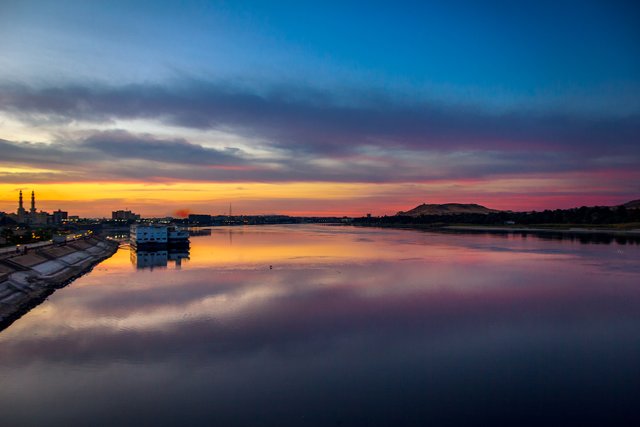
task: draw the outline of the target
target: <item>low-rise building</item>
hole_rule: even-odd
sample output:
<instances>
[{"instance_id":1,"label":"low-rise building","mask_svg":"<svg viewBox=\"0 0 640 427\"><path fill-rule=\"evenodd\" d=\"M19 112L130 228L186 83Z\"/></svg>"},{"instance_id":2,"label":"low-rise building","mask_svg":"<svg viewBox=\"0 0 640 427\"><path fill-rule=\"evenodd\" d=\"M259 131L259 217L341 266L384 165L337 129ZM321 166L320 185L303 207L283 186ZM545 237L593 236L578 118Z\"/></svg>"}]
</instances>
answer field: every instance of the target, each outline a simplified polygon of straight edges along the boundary
<instances>
[{"instance_id":1,"label":"low-rise building","mask_svg":"<svg viewBox=\"0 0 640 427\"><path fill-rule=\"evenodd\" d=\"M52 222L55 224L60 224L68 219L68 212L57 209L59 210L53 212L52 215Z\"/></svg>"},{"instance_id":2,"label":"low-rise building","mask_svg":"<svg viewBox=\"0 0 640 427\"><path fill-rule=\"evenodd\" d=\"M211 225L212 220L212 216L211 215L201 214L190 214L188 218L188 220L189 224L196 225Z\"/></svg>"},{"instance_id":3,"label":"low-rise building","mask_svg":"<svg viewBox=\"0 0 640 427\"><path fill-rule=\"evenodd\" d=\"M129 210L118 210L112 212L112 220L126 221L133 220L139 220L141 215L137 214L136 214Z\"/></svg>"}]
</instances>

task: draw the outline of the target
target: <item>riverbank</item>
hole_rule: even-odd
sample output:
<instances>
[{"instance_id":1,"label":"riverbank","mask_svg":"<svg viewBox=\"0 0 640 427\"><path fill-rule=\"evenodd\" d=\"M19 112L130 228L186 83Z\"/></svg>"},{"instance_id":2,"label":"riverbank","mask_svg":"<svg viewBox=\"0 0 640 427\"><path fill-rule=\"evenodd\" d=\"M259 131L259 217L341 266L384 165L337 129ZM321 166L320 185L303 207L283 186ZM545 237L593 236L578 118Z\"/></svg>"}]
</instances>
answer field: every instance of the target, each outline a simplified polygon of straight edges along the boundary
<instances>
[{"instance_id":1,"label":"riverbank","mask_svg":"<svg viewBox=\"0 0 640 427\"><path fill-rule=\"evenodd\" d=\"M603 228L569 227L564 228L556 226L551 226L547 228L543 226L536 226L532 227L507 225L501 226L463 225L429 224L374 223L354 223L353 226L419 230L444 233L472 233L529 235L557 239L577 239L584 243L610 243L615 242L640 244L640 228Z\"/></svg>"},{"instance_id":2,"label":"riverbank","mask_svg":"<svg viewBox=\"0 0 640 427\"><path fill-rule=\"evenodd\" d=\"M551 228L533 227L501 226L471 226L462 225L458 226L447 226L438 228L446 230L469 231L494 232L499 233L554 233L577 234L594 234L620 236L636 236L640 237L640 229L622 229L600 228L581 228L577 227L561 228L555 227Z\"/></svg>"},{"instance_id":3,"label":"riverbank","mask_svg":"<svg viewBox=\"0 0 640 427\"><path fill-rule=\"evenodd\" d=\"M80 276L87 273L97 264L103 260L112 256L117 251L118 243L95 237L89 237L64 244L54 245L29 250L25 253L18 253L8 254L0 258L0 330L5 328L18 318L43 301L57 289L64 286Z\"/></svg>"}]
</instances>

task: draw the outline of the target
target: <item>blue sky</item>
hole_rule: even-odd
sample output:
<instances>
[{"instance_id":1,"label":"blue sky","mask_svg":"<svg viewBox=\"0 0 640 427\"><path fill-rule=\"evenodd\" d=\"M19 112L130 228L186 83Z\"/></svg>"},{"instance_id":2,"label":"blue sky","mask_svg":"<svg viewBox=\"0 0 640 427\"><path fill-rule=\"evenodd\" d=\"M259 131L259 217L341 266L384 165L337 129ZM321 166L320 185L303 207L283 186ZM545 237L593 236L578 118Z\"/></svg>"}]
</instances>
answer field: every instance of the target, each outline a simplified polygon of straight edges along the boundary
<instances>
[{"instance_id":1,"label":"blue sky","mask_svg":"<svg viewBox=\"0 0 640 427\"><path fill-rule=\"evenodd\" d=\"M138 153L154 145L154 160L169 172L165 179L213 182L343 182L426 184L434 180L503 179L537 179L570 175L610 177L601 200L621 200L639 191L627 182L640 160L638 137L640 106L640 7L633 2L575 1L319 2L163 1L112 2L51 1L45 2L4 0L0 5L0 139L5 149L5 179L15 183L51 180L51 175L19 172L26 168L41 169L52 156L66 156L81 182L87 159L119 153L123 166L117 172L100 163L98 179L158 180L145 174L125 152ZM214 149L203 157L246 172L174 172L187 163L179 151L186 144L193 153ZM594 188L581 188L575 177L565 203L573 203ZM171 157L183 159L172 170ZM85 153L72 159L67 151ZM516 196L525 190L513 187Z\"/></svg>"},{"instance_id":2,"label":"blue sky","mask_svg":"<svg viewBox=\"0 0 640 427\"><path fill-rule=\"evenodd\" d=\"M629 105L617 105L623 111L638 109L628 92L639 95L640 51L639 7L630 2L457 2L178 2L37 2L8 0L0 8L0 33L5 51L0 77L4 80L23 80L39 84L82 80L114 83L160 81L189 77L201 79L228 79L254 85L291 83L339 89L360 88L407 93L455 102L471 101L489 105L527 101L557 103L561 94L575 99L576 105L561 106L581 110L586 97L597 103L621 95Z\"/></svg>"}]
</instances>

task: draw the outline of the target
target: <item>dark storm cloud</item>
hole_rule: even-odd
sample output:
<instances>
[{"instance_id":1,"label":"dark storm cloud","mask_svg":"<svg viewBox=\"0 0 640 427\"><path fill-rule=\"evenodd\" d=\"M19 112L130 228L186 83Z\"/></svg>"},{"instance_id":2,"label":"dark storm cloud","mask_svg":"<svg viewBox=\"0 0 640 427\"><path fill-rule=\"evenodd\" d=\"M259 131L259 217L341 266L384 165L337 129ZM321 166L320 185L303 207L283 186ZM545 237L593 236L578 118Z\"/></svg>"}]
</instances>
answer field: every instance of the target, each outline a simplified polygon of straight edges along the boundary
<instances>
[{"instance_id":1,"label":"dark storm cloud","mask_svg":"<svg viewBox=\"0 0 640 427\"><path fill-rule=\"evenodd\" d=\"M76 120L107 122L114 119L154 119L170 124L192 128L230 130L241 135L261 138L271 145L296 152L332 156L348 153L361 146L418 150L490 150L523 151L539 149L585 155L639 153L640 116L614 117L574 116L566 113L512 112L498 114L482 112L476 109L447 107L430 103L408 101L403 103L373 93L339 97L325 92L300 88L280 88L261 93L250 89L199 82L193 82L176 88L149 85L91 88L78 86L38 89L21 86L6 86L0 89L0 107L27 120L58 120L62 122Z\"/></svg>"}]
</instances>

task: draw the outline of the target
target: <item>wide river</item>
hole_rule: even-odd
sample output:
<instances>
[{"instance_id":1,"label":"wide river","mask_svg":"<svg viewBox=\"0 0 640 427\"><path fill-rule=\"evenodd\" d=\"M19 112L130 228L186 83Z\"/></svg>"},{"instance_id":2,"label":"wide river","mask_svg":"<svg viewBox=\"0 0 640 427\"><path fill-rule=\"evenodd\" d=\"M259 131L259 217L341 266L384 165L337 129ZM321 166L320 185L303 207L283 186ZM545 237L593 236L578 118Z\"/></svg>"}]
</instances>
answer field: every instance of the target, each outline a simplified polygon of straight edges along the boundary
<instances>
[{"instance_id":1,"label":"wide river","mask_svg":"<svg viewBox=\"0 0 640 427\"><path fill-rule=\"evenodd\" d=\"M193 236L188 260L184 254L136 254L124 247L89 273L57 292L0 334L0 425L7 426L436 426L496 425L527 426L640 425L640 244L599 244L516 235L442 234L416 231L313 225L213 228L210 235Z\"/></svg>"}]
</instances>

